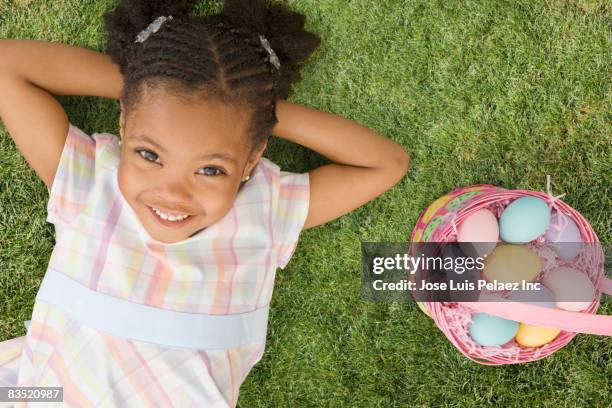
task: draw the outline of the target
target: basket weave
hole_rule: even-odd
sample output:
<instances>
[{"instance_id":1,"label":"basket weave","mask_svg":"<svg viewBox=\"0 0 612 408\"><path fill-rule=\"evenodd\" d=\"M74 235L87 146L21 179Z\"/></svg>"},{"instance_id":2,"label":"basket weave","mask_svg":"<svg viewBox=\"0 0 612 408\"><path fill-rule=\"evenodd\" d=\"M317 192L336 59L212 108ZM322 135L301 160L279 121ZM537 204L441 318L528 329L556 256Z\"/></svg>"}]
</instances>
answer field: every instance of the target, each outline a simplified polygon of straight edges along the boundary
<instances>
[{"instance_id":1,"label":"basket weave","mask_svg":"<svg viewBox=\"0 0 612 408\"><path fill-rule=\"evenodd\" d=\"M520 197L533 196L542 199L552 208L563 213L574 221L580 232L582 241L586 243L598 243L599 239L588 222L582 215L557 197L553 197L548 187L548 193L525 190L510 190L487 184L480 184L456 189L439 198L422 212L411 234L411 242L456 242L457 232L456 226L469 215L483 208L491 210L498 218L509 203ZM522 347L513 340L501 346L483 346L474 342L469 335L469 326L474 311L462 303L452 302L418 302L419 307L433 319L435 323L456 348L467 357L480 364L493 365L523 363L541 359L551 354L564 346L576 336L575 332L562 331L554 340L540 347ZM598 252L582 251L570 265L587 273L596 288L603 277L603 256ZM595 299L583 313L596 314L600 303L601 292L597 290ZM542 243L546 240L541 236L533 244ZM545 276L546 270L544 266L541 276ZM541 258L547 254L540 253Z\"/></svg>"}]
</instances>

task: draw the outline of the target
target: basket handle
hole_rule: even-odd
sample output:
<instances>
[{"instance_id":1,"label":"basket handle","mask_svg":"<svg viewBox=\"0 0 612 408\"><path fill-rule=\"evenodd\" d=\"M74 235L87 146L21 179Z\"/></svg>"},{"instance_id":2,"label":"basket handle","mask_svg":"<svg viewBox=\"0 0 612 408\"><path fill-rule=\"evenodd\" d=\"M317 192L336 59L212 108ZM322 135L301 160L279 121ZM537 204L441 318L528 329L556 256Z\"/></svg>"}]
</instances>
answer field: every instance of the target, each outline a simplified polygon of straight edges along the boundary
<instances>
[{"instance_id":1,"label":"basket handle","mask_svg":"<svg viewBox=\"0 0 612 408\"><path fill-rule=\"evenodd\" d=\"M482 294L480 302L457 302L476 312L480 312L507 319L517 321L536 326L553 327L564 331L600 335L612 336L612 316L568 311L543 307L527 303L509 301L493 295ZM602 293L612 294L612 280L605 278L600 283L599 288Z\"/></svg>"}]
</instances>

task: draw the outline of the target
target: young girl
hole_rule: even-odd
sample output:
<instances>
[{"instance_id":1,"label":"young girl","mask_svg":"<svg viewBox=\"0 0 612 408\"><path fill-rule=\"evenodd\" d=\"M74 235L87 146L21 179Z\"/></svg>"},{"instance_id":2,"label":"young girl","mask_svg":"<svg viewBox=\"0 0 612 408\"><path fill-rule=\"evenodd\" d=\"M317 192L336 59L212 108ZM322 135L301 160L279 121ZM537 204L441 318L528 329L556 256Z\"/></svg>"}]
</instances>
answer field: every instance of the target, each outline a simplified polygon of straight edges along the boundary
<instances>
[{"instance_id":1,"label":"young girl","mask_svg":"<svg viewBox=\"0 0 612 408\"><path fill-rule=\"evenodd\" d=\"M105 16L109 55L67 45L31 40L0 40L0 116L20 152L49 189L48 221L55 225L56 243L35 303L31 321L26 322L27 335L0 343L0 386L62 386L64 406L79 407L189 407L234 407L241 383L264 353L269 306L277 267L284 268L292 257L301 231L333 220L384 193L405 176L409 160L402 146L345 118L286 102L291 85L300 78L299 67L319 45L319 37L303 30L304 17L283 5L251 0L225 2L221 14L203 17L190 16L193 1L123 1ZM87 134L70 122L54 95L86 95L120 99L120 140L110 133ZM270 133L319 152L334 162L305 173L288 173L263 156Z\"/></svg>"}]
</instances>

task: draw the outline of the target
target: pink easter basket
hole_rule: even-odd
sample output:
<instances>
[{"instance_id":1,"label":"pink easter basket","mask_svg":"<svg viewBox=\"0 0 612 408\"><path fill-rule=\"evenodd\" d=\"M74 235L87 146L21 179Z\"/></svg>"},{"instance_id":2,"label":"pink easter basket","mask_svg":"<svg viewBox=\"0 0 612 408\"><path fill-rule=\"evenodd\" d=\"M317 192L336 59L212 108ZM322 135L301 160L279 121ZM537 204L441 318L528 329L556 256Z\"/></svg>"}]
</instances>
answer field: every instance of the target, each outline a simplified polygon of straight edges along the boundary
<instances>
[{"instance_id":1,"label":"pink easter basket","mask_svg":"<svg viewBox=\"0 0 612 408\"><path fill-rule=\"evenodd\" d=\"M570 342L577 333L582 333L612 336L612 316L596 314L600 304L601 293L612 294L612 280L604 277L603 270L603 251L582 251L571 266L586 272L596 288L596 296L588 308L581 312L573 312L542 307L527 303L506 301L468 302L417 302L420 308L433 319L435 323L456 348L467 357L476 362L486 365L496 365L522 363L539 360L558 350ZM420 216L411 235L411 242L456 242L457 231L456 226L469 215L480 209L486 208L492 211L498 218L506 206L515 199L525 196L533 196L545 200L550 207L562 212L575 222L585 243L598 243L599 239L590 225L581 214L559 199L550 193L550 178L547 182L548 193L525 190L512 190L484 184L458 188L441 197L429 206ZM469 335L469 324L474 313L483 313L536 326L542 326L560 329L560 334L552 341L540 347L522 347L513 340L501 346L483 346L474 342ZM539 237L536 241L543 242L545 238Z\"/></svg>"}]
</instances>

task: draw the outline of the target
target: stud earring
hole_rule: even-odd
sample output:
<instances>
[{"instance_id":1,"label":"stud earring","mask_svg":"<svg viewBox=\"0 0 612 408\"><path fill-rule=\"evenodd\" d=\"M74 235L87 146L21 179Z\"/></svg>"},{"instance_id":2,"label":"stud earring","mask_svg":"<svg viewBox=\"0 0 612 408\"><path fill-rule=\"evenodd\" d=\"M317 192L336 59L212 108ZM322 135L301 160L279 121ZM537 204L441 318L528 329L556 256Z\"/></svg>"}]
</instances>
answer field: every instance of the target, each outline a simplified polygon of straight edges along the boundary
<instances>
[{"instance_id":1,"label":"stud earring","mask_svg":"<svg viewBox=\"0 0 612 408\"><path fill-rule=\"evenodd\" d=\"M250 175L249 175L242 181L244 182L248 181L250 179Z\"/></svg>"},{"instance_id":2,"label":"stud earring","mask_svg":"<svg viewBox=\"0 0 612 408\"><path fill-rule=\"evenodd\" d=\"M120 146L121 146L122 141L120 139L118 142L119 147Z\"/></svg>"}]
</instances>

